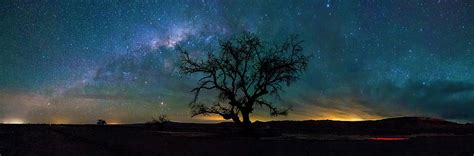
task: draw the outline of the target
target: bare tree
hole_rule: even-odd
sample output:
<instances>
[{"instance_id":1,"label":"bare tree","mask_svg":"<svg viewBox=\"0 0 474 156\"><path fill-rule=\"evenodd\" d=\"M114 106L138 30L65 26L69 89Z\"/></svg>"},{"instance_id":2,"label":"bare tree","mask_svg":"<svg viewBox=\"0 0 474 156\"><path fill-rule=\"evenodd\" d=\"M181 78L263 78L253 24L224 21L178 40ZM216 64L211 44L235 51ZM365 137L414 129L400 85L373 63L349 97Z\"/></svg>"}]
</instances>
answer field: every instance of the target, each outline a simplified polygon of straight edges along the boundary
<instances>
[{"instance_id":1,"label":"bare tree","mask_svg":"<svg viewBox=\"0 0 474 156\"><path fill-rule=\"evenodd\" d=\"M278 97L282 90L283 85L289 85L299 78L300 74L307 68L309 57L303 54L303 49L301 45L303 41L298 39L296 35L291 36L282 43L267 47L267 46L257 35L250 33L243 33L243 34L227 41L220 42L220 51L216 53L208 52L207 58L200 60L192 58L187 51L182 48L177 49L181 53L180 62L180 71L185 74L202 73L203 77L199 79L198 86L191 91L195 93L194 99L190 105L193 117L197 115L209 115L216 114L220 115L227 120L231 119L237 124L247 128L251 126L249 114L253 112L255 106L259 106L268 108L272 116L286 115L290 108L280 109L273 105L270 101L264 98L269 96ZM212 104L207 105L198 102L199 93L203 90L214 90L218 91L218 100Z\"/></svg>"}]
</instances>

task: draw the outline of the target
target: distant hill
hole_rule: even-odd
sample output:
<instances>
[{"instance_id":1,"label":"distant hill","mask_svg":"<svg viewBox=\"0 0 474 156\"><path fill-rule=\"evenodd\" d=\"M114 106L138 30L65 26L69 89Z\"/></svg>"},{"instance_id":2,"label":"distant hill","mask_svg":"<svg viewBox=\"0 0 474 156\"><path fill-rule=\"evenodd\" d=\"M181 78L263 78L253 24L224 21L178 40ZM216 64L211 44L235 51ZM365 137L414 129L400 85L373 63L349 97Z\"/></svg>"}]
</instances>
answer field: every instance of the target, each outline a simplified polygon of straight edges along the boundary
<instances>
[{"instance_id":1,"label":"distant hill","mask_svg":"<svg viewBox=\"0 0 474 156\"><path fill-rule=\"evenodd\" d=\"M454 133L452 134L460 133L464 134L469 133L474 133L473 125L469 124L460 124L440 119L421 117L399 117L395 118L389 118L380 120L358 121L343 121L321 120L295 121L281 121L259 122L255 123L255 127L273 129L285 133L291 133L295 132L300 133L311 133L334 134L353 134L370 135L375 134L379 135L384 134L407 134L430 133Z\"/></svg>"},{"instance_id":2,"label":"distant hill","mask_svg":"<svg viewBox=\"0 0 474 156\"><path fill-rule=\"evenodd\" d=\"M388 125L398 126L407 127L431 128L448 127L456 126L460 126L462 124L460 124L453 122L440 119L424 117L400 117L396 118L389 118L376 121L381 124Z\"/></svg>"}]
</instances>

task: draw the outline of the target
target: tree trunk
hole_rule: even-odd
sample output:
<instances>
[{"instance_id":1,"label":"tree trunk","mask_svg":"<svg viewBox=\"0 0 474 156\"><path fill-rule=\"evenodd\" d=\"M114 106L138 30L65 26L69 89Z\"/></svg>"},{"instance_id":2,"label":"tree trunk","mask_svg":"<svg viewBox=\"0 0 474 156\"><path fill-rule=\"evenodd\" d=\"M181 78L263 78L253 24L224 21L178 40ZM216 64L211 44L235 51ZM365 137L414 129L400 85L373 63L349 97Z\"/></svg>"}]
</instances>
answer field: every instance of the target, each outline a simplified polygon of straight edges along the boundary
<instances>
[{"instance_id":1,"label":"tree trunk","mask_svg":"<svg viewBox=\"0 0 474 156\"><path fill-rule=\"evenodd\" d=\"M249 112L245 111L241 111L242 118L243 122L243 125L242 123L243 128L248 129L251 127L251 123L249 115Z\"/></svg>"},{"instance_id":2,"label":"tree trunk","mask_svg":"<svg viewBox=\"0 0 474 156\"><path fill-rule=\"evenodd\" d=\"M234 115L232 118L233 122L238 125L240 126L242 123L240 120L238 115Z\"/></svg>"}]
</instances>

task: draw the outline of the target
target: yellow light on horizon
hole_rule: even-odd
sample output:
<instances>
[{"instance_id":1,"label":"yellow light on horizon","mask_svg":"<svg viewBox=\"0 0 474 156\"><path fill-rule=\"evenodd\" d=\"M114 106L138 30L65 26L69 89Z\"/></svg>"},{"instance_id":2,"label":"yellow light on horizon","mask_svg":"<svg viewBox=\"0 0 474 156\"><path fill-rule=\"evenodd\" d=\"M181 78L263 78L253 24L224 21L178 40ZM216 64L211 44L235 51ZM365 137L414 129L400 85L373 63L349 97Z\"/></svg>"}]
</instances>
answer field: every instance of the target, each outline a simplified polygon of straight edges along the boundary
<instances>
[{"instance_id":1,"label":"yellow light on horizon","mask_svg":"<svg viewBox=\"0 0 474 156\"><path fill-rule=\"evenodd\" d=\"M323 113L322 112L321 117L317 117L313 119L320 120L326 120L343 121L359 121L374 120L381 119L384 117L374 115L366 114L347 113L345 114L340 112L334 111L336 112L331 112Z\"/></svg>"},{"instance_id":2,"label":"yellow light on horizon","mask_svg":"<svg viewBox=\"0 0 474 156\"><path fill-rule=\"evenodd\" d=\"M11 119L7 119L3 121L3 124L25 124L25 121L21 119L15 118Z\"/></svg>"},{"instance_id":3,"label":"yellow light on horizon","mask_svg":"<svg viewBox=\"0 0 474 156\"><path fill-rule=\"evenodd\" d=\"M358 121L373 120L371 119L357 118L342 118L337 117L333 118L329 118L325 120L341 121Z\"/></svg>"},{"instance_id":4,"label":"yellow light on horizon","mask_svg":"<svg viewBox=\"0 0 474 156\"><path fill-rule=\"evenodd\" d=\"M119 119L113 118L115 119L110 119L110 121L105 120L108 122L106 123L112 125L121 124L125 124Z\"/></svg>"}]
</instances>

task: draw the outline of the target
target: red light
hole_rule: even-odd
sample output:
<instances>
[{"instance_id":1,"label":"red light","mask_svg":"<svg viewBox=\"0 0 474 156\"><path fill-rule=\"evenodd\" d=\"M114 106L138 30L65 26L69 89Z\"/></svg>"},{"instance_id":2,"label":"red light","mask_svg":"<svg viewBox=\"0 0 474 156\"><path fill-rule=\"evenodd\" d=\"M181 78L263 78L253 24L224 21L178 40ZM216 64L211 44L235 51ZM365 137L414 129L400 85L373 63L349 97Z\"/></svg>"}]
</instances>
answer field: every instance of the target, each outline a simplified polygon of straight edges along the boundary
<instances>
[{"instance_id":1,"label":"red light","mask_svg":"<svg viewBox=\"0 0 474 156\"><path fill-rule=\"evenodd\" d=\"M404 137L373 137L375 138L370 138L367 140L382 141L396 141L407 140L410 138Z\"/></svg>"}]
</instances>

